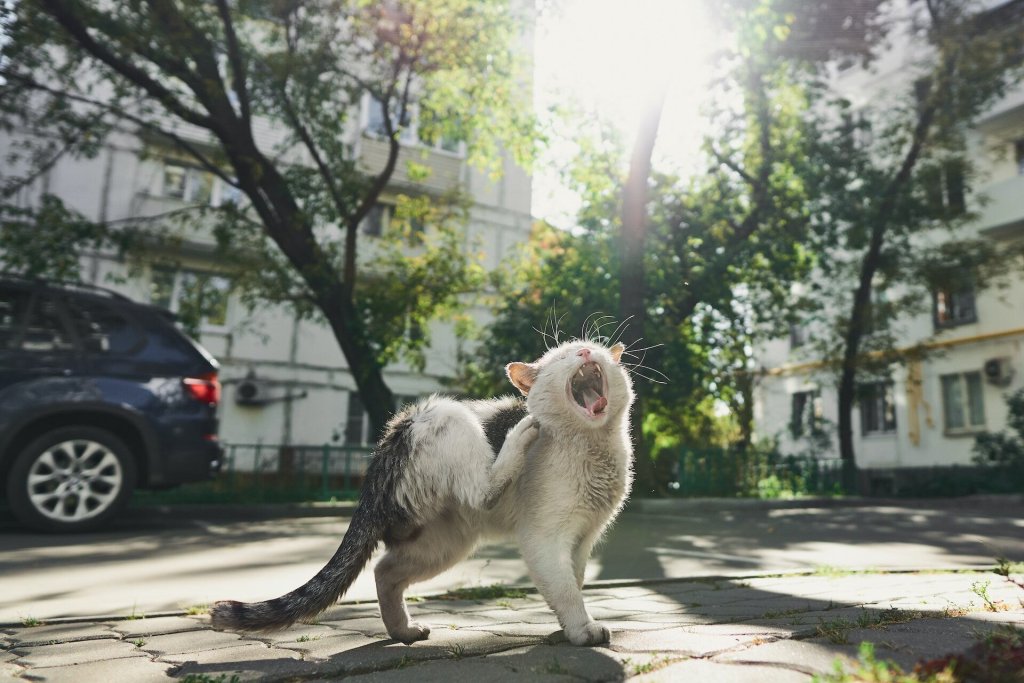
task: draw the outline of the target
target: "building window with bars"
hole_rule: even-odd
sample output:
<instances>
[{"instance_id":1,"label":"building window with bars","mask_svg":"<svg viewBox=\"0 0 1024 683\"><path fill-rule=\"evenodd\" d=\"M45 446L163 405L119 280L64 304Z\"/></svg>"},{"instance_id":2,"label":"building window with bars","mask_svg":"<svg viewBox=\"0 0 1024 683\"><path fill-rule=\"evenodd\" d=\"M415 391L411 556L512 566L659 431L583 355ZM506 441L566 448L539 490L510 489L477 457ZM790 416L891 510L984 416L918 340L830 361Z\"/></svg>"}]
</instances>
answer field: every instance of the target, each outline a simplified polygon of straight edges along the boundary
<instances>
[{"instance_id":1,"label":"building window with bars","mask_svg":"<svg viewBox=\"0 0 1024 683\"><path fill-rule=\"evenodd\" d=\"M973 287L968 286L956 289L946 288L935 291L933 298L933 315L935 328L944 328L977 322L975 302L975 293Z\"/></svg>"}]
</instances>

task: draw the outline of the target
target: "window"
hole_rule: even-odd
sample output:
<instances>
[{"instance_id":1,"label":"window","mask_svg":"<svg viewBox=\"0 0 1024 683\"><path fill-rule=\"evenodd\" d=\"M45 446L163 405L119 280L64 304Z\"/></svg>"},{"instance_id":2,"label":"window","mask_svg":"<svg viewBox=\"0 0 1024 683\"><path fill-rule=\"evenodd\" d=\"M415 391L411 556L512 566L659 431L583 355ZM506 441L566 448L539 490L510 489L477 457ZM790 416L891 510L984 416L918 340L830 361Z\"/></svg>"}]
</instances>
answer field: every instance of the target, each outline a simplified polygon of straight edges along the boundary
<instances>
[{"instance_id":1,"label":"window","mask_svg":"<svg viewBox=\"0 0 1024 683\"><path fill-rule=\"evenodd\" d=\"M1015 141L1014 146L1014 154L1016 163L1017 173L1020 175L1024 175L1024 138Z\"/></svg>"},{"instance_id":2,"label":"window","mask_svg":"<svg viewBox=\"0 0 1024 683\"><path fill-rule=\"evenodd\" d=\"M59 304L53 297L43 295L35 299L26 327L17 336L15 346L21 350L40 353L70 351L74 348L60 312Z\"/></svg>"},{"instance_id":3,"label":"window","mask_svg":"<svg viewBox=\"0 0 1024 683\"><path fill-rule=\"evenodd\" d=\"M792 395L792 407L790 429L792 436L796 438L817 433L823 416L823 408L820 393L816 390L797 392Z\"/></svg>"},{"instance_id":4,"label":"window","mask_svg":"<svg viewBox=\"0 0 1024 683\"><path fill-rule=\"evenodd\" d=\"M344 445L355 446L372 446L376 438L371 434L369 416L358 393L351 390L348 394L348 408L344 434ZM396 410L400 409L406 405L418 401L418 396L412 395L395 395Z\"/></svg>"},{"instance_id":5,"label":"window","mask_svg":"<svg viewBox=\"0 0 1024 683\"><path fill-rule=\"evenodd\" d=\"M362 233L369 236L378 236L382 235L389 218L391 208L384 204L376 203L367 214L362 223Z\"/></svg>"},{"instance_id":6,"label":"window","mask_svg":"<svg viewBox=\"0 0 1024 683\"><path fill-rule=\"evenodd\" d=\"M215 176L209 172L174 162L166 162L164 166L163 185L163 192L164 196L180 199L193 204L210 204L213 196L214 180Z\"/></svg>"},{"instance_id":7,"label":"window","mask_svg":"<svg viewBox=\"0 0 1024 683\"><path fill-rule=\"evenodd\" d=\"M935 327L942 328L971 323L977 320L976 314L974 288L970 286L958 289L940 289L935 292L933 315Z\"/></svg>"},{"instance_id":8,"label":"window","mask_svg":"<svg viewBox=\"0 0 1024 683\"><path fill-rule=\"evenodd\" d=\"M133 350L143 342L142 338L138 332L122 314L103 302L83 299L74 301L68 308L72 325L76 332L85 351L95 353L126 353Z\"/></svg>"},{"instance_id":9,"label":"window","mask_svg":"<svg viewBox=\"0 0 1024 683\"><path fill-rule=\"evenodd\" d=\"M0 348L4 349L13 347L17 340L27 315L31 294L30 290L13 289L4 291L0 297Z\"/></svg>"},{"instance_id":10,"label":"window","mask_svg":"<svg viewBox=\"0 0 1024 683\"><path fill-rule=\"evenodd\" d=\"M931 166L923 168L920 173L920 179L928 206L933 216L939 218L963 215L966 207L965 196L965 181L964 164L958 160L949 160L937 166Z\"/></svg>"},{"instance_id":11,"label":"window","mask_svg":"<svg viewBox=\"0 0 1024 683\"><path fill-rule=\"evenodd\" d=\"M221 327L227 324L228 303L231 286L230 280L223 276L197 271L154 268L150 284L150 302L173 311L186 321L196 321L206 326Z\"/></svg>"},{"instance_id":12,"label":"window","mask_svg":"<svg viewBox=\"0 0 1024 683\"><path fill-rule=\"evenodd\" d=\"M807 341L805 329L801 326L792 322L789 326L789 340L791 349L795 349L804 345Z\"/></svg>"},{"instance_id":13,"label":"window","mask_svg":"<svg viewBox=\"0 0 1024 683\"><path fill-rule=\"evenodd\" d=\"M884 288L877 286L873 286L871 290L870 301L864 319L864 334L868 335L882 332L888 328L890 309L887 293Z\"/></svg>"},{"instance_id":14,"label":"window","mask_svg":"<svg viewBox=\"0 0 1024 683\"><path fill-rule=\"evenodd\" d=\"M434 140L427 140L421 137L421 130L418 124L420 109L416 103L411 103L407 106L405 114L401 121L397 120L396 114L392 114L392 124L399 133L399 139L403 142L410 144L416 144L433 149L447 152L453 154L459 154L461 150L461 144L459 140L440 135ZM368 96L366 132L379 137L387 137L384 122L384 108L381 102L374 97Z\"/></svg>"},{"instance_id":15,"label":"window","mask_svg":"<svg viewBox=\"0 0 1024 683\"><path fill-rule=\"evenodd\" d=\"M374 135L382 137L387 137L384 116L384 108L382 102L376 98L371 96L369 99L366 131ZM411 124L411 106L407 106L403 116L400 121L397 116L397 112L393 112L391 117L392 126L399 134L399 138L404 141L413 141L413 132Z\"/></svg>"},{"instance_id":16,"label":"window","mask_svg":"<svg viewBox=\"0 0 1024 683\"><path fill-rule=\"evenodd\" d=\"M945 432L971 432L983 430L985 422L984 413L982 377L980 371L946 375L941 377Z\"/></svg>"},{"instance_id":17,"label":"window","mask_svg":"<svg viewBox=\"0 0 1024 683\"><path fill-rule=\"evenodd\" d=\"M213 190L210 202L212 206L216 207L228 205L240 206L244 198L244 193L237 187L224 181L224 180L216 176L214 179Z\"/></svg>"},{"instance_id":18,"label":"window","mask_svg":"<svg viewBox=\"0 0 1024 683\"><path fill-rule=\"evenodd\" d=\"M860 401L860 408L861 430L863 435L878 434L890 434L896 432L896 423L894 389L892 382L883 381L864 384L859 387Z\"/></svg>"}]
</instances>

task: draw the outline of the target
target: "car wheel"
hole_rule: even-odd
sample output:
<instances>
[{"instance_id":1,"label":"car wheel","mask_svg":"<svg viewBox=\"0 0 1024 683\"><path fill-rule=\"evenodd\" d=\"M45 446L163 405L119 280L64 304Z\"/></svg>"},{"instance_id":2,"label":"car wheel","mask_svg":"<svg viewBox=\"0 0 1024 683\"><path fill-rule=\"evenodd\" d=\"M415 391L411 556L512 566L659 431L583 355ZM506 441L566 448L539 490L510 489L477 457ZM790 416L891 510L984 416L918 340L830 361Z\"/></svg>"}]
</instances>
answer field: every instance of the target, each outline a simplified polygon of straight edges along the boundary
<instances>
[{"instance_id":1,"label":"car wheel","mask_svg":"<svg viewBox=\"0 0 1024 683\"><path fill-rule=\"evenodd\" d=\"M8 500L12 511L22 522L41 531L68 532L95 529L115 515L126 503L135 485L136 471L134 459L124 443L108 431L92 427L72 426L56 429L33 440L17 455L8 476L7 487Z\"/></svg>"}]
</instances>

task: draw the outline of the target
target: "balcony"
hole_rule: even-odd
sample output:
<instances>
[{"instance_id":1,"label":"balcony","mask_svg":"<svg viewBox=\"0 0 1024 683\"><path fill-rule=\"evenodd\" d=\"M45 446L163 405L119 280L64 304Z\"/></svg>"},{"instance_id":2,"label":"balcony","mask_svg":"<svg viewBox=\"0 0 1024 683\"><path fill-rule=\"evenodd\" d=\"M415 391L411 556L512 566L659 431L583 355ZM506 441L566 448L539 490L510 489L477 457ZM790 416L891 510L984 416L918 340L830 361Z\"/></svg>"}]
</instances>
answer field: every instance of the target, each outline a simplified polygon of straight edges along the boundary
<instances>
[{"instance_id":1,"label":"balcony","mask_svg":"<svg viewBox=\"0 0 1024 683\"><path fill-rule=\"evenodd\" d=\"M417 146L407 146L403 144L401 148L396 166L390 184L440 194L457 188L460 182L463 159L459 155ZM360 141L359 161L362 169L371 174L378 174L385 166L389 151L389 143L383 139L364 134ZM411 180L408 173L408 161L428 167L431 171L427 178L420 180Z\"/></svg>"},{"instance_id":2,"label":"balcony","mask_svg":"<svg viewBox=\"0 0 1024 683\"><path fill-rule=\"evenodd\" d=\"M1024 231L1024 175L1019 175L990 185L982 189L982 193L988 198L988 202L980 209L977 224L981 231L993 237L1006 236Z\"/></svg>"}]
</instances>

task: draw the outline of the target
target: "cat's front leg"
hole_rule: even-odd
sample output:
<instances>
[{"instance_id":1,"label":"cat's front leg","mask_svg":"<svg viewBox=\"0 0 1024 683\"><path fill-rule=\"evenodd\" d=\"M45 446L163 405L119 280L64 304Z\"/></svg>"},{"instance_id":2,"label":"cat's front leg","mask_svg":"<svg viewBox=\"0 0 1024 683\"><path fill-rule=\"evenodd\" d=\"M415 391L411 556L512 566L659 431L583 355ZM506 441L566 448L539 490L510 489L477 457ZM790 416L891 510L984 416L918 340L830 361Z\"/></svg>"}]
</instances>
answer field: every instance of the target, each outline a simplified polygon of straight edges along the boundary
<instances>
[{"instance_id":1,"label":"cat's front leg","mask_svg":"<svg viewBox=\"0 0 1024 683\"><path fill-rule=\"evenodd\" d=\"M523 537L520 541L524 559L539 590L556 615L568 640L574 645L589 646L610 642L610 631L606 626L592 619L586 609L574 565L571 539L543 539Z\"/></svg>"},{"instance_id":2,"label":"cat's front leg","mask_svg":"<svg viewBox=\"0 0 1024 683\"><path fill-rule=\"evenodd\" d=\"M525 460L525 456L539 434L539 425L531 415L527 415L509 431L501 448L490 469L486 490L483 497L482 508L489 510L495 506L511 482L521 471Z\"/></svg>"}]
</instances>

